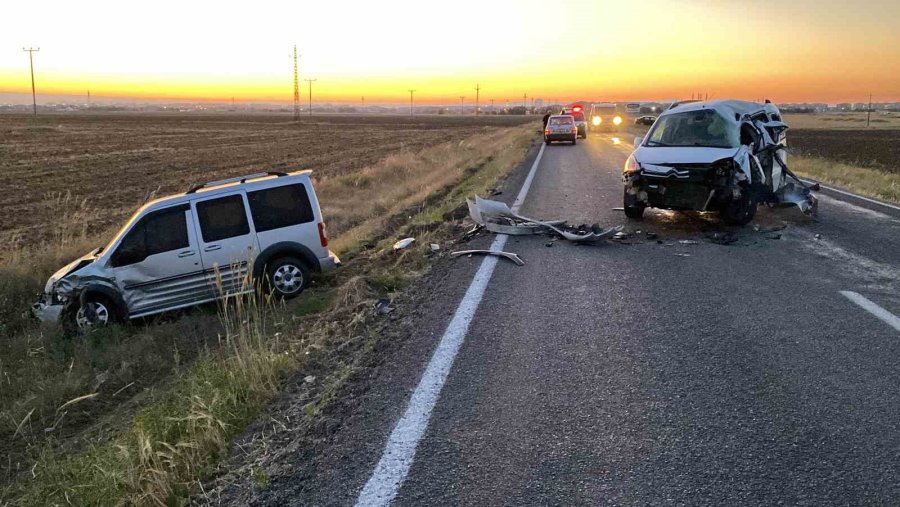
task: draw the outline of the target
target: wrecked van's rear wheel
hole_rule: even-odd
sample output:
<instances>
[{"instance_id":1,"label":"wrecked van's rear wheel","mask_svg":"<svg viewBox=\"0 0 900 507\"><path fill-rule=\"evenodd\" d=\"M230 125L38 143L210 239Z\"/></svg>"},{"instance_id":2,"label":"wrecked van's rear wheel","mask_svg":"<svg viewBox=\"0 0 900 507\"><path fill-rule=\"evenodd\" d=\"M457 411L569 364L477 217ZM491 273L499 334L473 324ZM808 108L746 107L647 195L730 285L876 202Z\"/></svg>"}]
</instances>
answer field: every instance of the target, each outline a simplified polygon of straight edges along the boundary
<instances>
[{"instance_id":1,"label":"wrecked van's rear wheel","mask_svg":"<svg viewBox=\"0 0 900 507\"><path fill-rule=\"evenodd\" d=\"M737 199L731 199L720 212L723 221L728 224L743 226L750 222L755 216L757 208L757 198L755 192L748 188L744 188L741 193L741 197Z\"/></svg>"},{"instance_id":2,"label":"wrecked van's rear wheel","mask_svg":"<svg viewBox=\"0 0 900 507\"><path fill-rule=\"evenodd\" d=\"M299 295L308 286L310 279L310 272L306 265L298 259L291 257L283 257L268 265L266 269L266 288L274 297L282 299L290 299Z\"/></svg>"}]
</instances>

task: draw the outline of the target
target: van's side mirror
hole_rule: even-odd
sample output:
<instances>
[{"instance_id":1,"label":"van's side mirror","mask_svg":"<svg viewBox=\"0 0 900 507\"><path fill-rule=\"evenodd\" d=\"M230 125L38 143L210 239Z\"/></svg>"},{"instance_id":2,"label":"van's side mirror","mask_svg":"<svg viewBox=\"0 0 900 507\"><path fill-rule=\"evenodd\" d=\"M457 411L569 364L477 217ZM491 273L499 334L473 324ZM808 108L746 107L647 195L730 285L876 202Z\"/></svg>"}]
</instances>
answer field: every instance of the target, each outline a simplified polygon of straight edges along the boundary
<instances>
[{"instance_id":1,"label":"van's side mirror","mask_svg":"<svg viewBox=\"0 0 900 507\"><path fill-rule=\"evenodd\" d=\"M634 147L636 147L640 145L643 141L643 137L638 136L634 138Z\"/></svg>"}]
</instances>

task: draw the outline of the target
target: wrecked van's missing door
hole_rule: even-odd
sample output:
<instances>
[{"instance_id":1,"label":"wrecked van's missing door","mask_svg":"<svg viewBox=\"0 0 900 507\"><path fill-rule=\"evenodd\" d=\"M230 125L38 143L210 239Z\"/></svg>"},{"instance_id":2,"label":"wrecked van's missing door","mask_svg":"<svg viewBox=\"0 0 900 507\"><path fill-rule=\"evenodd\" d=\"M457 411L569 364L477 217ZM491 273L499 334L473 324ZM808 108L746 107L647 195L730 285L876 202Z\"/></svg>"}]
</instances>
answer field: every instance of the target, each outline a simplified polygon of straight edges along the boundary
<instances>
[{"instance_id":1,"label":"wrecked van's missing door","mask_svg":"<svg viewBox=\"0 0 900 507\"><path fill-rule=\"evenodd\" d=\"M146 316L208 302L225 296L253 290L248 280L261 280L272 293L283 298L295 297L307 286L311 272L329 270L341 263L329 249L319 204L310 179L310 170L292 173L268 172L228 179L197 186L184 193L155 200L141 207L106 247L99 248L64 267L50 277L39 302L33 306L32 312L42 321L60 321L70 330Z\"/></svg>"},{"instance_id":2,"label":"wrecked van's missing door","mask_svg":"<svg viewBox=\"0 0 900 507\"><path fill-rule=\"evenodd\" d=\"M754 218L758 202L776 205L796 205L805 213L815 212L816 201L809 187L791 173L786 164L785 133L787 126L783 123L778 108L772 104L729 100L684 103L662 113L646 136L635 140L635 150L627 160L624 169L624 209L628 218L640 218L647 207L681 210L718 211L726 223L744 225Z\"/></svg>"}]
</instances>

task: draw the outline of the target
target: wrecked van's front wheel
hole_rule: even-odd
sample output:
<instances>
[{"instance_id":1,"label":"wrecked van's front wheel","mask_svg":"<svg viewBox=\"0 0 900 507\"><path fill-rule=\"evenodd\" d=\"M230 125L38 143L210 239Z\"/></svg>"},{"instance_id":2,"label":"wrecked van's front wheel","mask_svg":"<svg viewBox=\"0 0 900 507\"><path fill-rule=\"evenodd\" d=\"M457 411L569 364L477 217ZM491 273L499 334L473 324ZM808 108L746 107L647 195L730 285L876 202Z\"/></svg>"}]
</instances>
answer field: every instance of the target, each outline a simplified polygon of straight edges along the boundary
<instances>
[{"instance_id":1,"label":"wrecked van's front wheel","mask_svg":"<svg viewBox=\"0 0 900 507\"><path fill-rule=\"evenodd\" d=\"M720 213L723 220L726 224L743 226L750 222L755 216L757 208L757 199L755 193L748 189L743 189L741 197L737 199L733 199L727 203Z\"/></svg>"},{"instance_id":2,"label":"wrecked van's front wheel","mask_svg":"<svg viewBox=\"0 0 900 507\"><path fill-rule=\"evenodd\" d=\"M643 214L646 207L640 203L634 195L629 194L626 189L623 199L623 206L626 217L632 219L642 219Z\"/></svg>"},{"instance_id":3,"label":"wrecked van's front wheel","mask_svg":"<svg viewBox=\"0 0 900 507\"><path fill-rule=\"evenodd\" d=\"M64 331L67 335L74 336L78 336L89 330L107 326L120 320L118 316L116 307L106 298L101 296L89 296L83 303L74 308L70 308L65 311L62 322Z\"/></svg>"}]
</instances>

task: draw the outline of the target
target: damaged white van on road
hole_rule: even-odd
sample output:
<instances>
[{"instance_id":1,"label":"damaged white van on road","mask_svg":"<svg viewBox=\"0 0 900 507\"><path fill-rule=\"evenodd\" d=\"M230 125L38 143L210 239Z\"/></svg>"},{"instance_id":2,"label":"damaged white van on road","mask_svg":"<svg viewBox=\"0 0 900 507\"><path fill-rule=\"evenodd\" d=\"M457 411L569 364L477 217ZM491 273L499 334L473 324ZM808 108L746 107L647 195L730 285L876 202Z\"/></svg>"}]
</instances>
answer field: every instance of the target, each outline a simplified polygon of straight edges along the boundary
<instances>
[{"instance_id":1,"label":"damaged white van on road","mask_svg":"<svg viewBox=\"0 0 900 507\"><path fill-rule=\"evenodd\" d=\"M635 139L635 150L627 159L624 169L624 209L628 218L640 218L647 207L681 210L719 211L726 223L744 225L753 219L758 203L777 205L796 205L805 213L816 212L816 200L810 191L817 189L808 186L791 173L786 164L786 129L778 108L769 102L761 103L731 100L689 102L674 106L660 115L646 136Z\"/></svg>"},{"instance_id":2,"label":"damaged white van on road","mask_svg":"<svg viewBox=\"0 0 900 507\"><path fill-rule=\"evenodd\" d=\"M154 200L141 207L106 247L99 248L57 271L47 282L44 293L31 311L42 321L60 321L70 330L146 316L208 302L224 296L254 290L247 280L265 281L267 288L279 297L290 298L299 295L308 284L311 272L330 270L341 262L330 250L319 205L308 170L293 173L271 172L254 174L198 185L184 193Z\"/></svg>"}]
</instances>

